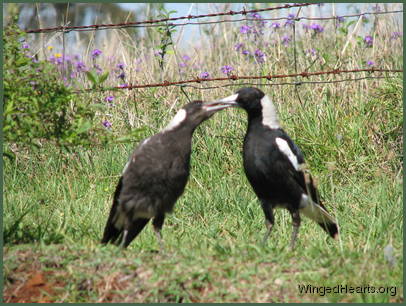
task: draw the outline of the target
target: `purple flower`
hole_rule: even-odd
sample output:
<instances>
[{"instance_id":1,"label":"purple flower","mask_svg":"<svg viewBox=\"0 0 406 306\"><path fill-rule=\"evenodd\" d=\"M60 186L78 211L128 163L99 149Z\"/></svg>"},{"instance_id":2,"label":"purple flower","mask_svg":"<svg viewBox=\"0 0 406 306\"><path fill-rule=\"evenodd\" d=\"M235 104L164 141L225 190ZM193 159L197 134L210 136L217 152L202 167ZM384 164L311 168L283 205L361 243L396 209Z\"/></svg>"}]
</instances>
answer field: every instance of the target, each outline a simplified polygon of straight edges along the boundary
<instances>
[{"instance_id":1,"label":"purple flower","mask_svg":"<svg viewBox=\"0 0 406 306\"><path fill-rule=\"evenodd\" d=\"M221 67L221 71L225 74L229 75L234 69L233 67L228 65L225 65Z\"/></svg>"},{"instance_id":2,"label":"purple flower","mask_svg":"<svg viewBox=\"0 0 406 306\"><path fill-rule=\"evenodd\" d=\"M162 56L162 51L160 50L156 50L155 52L154 50L154 55L157 56Z\"/></svg>"},{"instance_id":3,"label":"purple flower","mask_svg":"<svg viewBox=\"0 0 406 306\"><path fill-rule=\"evenodd\" d=\"M257 62L262 63L265 61L265 55L260 49L256 49L256 51L254 53L255 59L256 57Z\"/></svg>"},{"instance_id":4,"label":"purple flower","mask_svg":"<svg viewBox=\"0 0 406 306\"><path fill-rule=\"evenodd\" d=\"M107 96L105 99L106 102L112 102L114 99L114 97L112 96Z\"/></svg>"},{"instance_id":5,"label":"purple flower","mask_svg":"<svg viewBox=\"0 0 406 306\"><path fill-rule=\"evenodd\" d=\"M251 27L246 25L242 25L240 29L240 33L242 34L246 34L251 33Z\"/></svg>"},{"instance_id":6,"label":"purple flower","mask_svg":"<svg viewBox=\"0 0 406 306\"><path fill-rule=\"evenodd\" d=\"M242 43L237 43L237 45L236 43L234 47L236 51L239 51L243 46L244 48L244 44Z\"/></svg>"},{"instance_id":7,"label":"purple flower","mask_svg":"<svg viewBox=\"0 0 406 306\"><path fill-rule=\"evenodd\" d=\"M318 24L314 24L316 23L313 24L309 27L316 32L314 33L320 33L324 31L324 28Z\"/></svg>"},{"instance_id":8,"label":"purple flower","mask_svg":"<svg viewBox=\"0 0 406 306\"><path fill-rule=\"evenodd\" d=\"M366 62L367 65L371 67L375 65L375 63L373 61L369 60Z\"/></svg>"},{"instance_id":9,"label":"purple flower","mask_svg":"<svg viewBox=\"0 0 406 306\"><path fill-rule=\"evenodd\" d=\"M125 79L125 75L124 71L122 72L116 77L121 79L124 80Z\"/></svg>"},{"instance_id":10,"label":"purple flower","mask_svg":"<svg viewBox=\"0 0 406 306\"><path fill-rule=\"evenodd\" d=\"M282 44L286 46L288 45L291 40L291 37L288 35L286 35L282 37Z\"/></svg>"},{"instance_id":11,"label":"purple flower","mask_svg":"<svg viewBox=\"0 0 406 306\"><path fill-rule=\"evenodd\" d=\"M119 88L124 88L128 86L128 85L129 84L126 83L118 85Z\"/></svg>"},{"instance_id":12,"label":"purple flower","mask_svg":"<svg viewBox=\"0 0 406 306\"><path fill-rule=\"evenodd\" d=\"M337 28L341 26L341 24L345 21L344 17L340 16L337 16L336 19L335 25Z\"/></svg>"},{"instance_id":13,"label":"purple flower","mask_svg":"<svg viewBox=\"0 0 406 306\"><path fill-rule=\"evenodd\" d=\"M23 44L22 42L21 48L24 49L29 49L30 47L28 43L24 42Z\"/></svg>"},{"instance_id":14,"label":"purple flower","mask_svg":"<svg viewBox=\"0 0 406 306\"><path fill-rule=\"evenodd\" d=\"M247 50L243 50L242 53L244 55L250 55L250 52Z\"/></svg>"},{"instance_id":15,"label":"purple flower","mask_svg":"<svg viewBox=\"0 0 406 306\"><path fill-rule=\"evenodd\" d=\"M178 64L180 65L179 66L182 68L187 67L187 63L183 62L182 62Z\"/></svg>"},{"instance_id":16,"label":"purple flower","mask_svg":"<svg viewBox=\"0 0 406 306\"><path fill-rule=\"evenodd\" d=\"M317 55L317 51L313 48L307 50L304 52L308 55L313 56Z\"/></svg>"},{"instance_id":17,"label":"purple flower","mask_svg":"<svg viewBox=\"0 0 406 306\"><path fill-rule=\"evenodd\" d=\"M203 72L201 73L200 73L199 77L202 79L208 79L210 76L208 72Z\"/></svg>"},{"instance_id":18,"label":"purple flower","mask_svg":"<svg viewBox=\"0 0 406 306\"><path fill-rule=\"evenodd\" d=\"M92 58L96 58L103 53L102 52L102 51L98 49L94 49L96 50L93 50L91 56L92 54Z\"/></svg>"},{"instance_id":19,"label":"purple flower","mask_svg":"<svg viewBox=\"0 0 406 306\"><path fill-rule=\"evenodd\" d=\"M402 37L402 33L400 32L393 32L391 35L391 39L396 39Z\"/></svg>"},{"instance_id":20,"label":"purple flower","mask_svg":"<svg viewBox=\"0 0 406 306\"><path fill-rule=\"evenodd\" d=\"M82 61L78 61L75 66L76 66L76 70L79 72L85 71L87 70L86 66Z\"/></svg>"},{"instance_id":21,"label":"purple flower","mask_svg":"<svg viewBox=\"0 0 406 306\"><path fill-rule=\"evenodd\" d=\"M284 27L289 26L294 24L295 15L293 14L289 14L287 18L289 19L285 22L284 26L286 26Z\"/></svg>"},{"instance_id":22,"label":"purple flower","mask_svg":"<svg viewBox=\"0 0 406 306\"><path fill-rule=\"evenodd\" d=\"M274 29L279 29L280 27L280 23L276 22L275 22L271 24L271 27Z\"/></svg>"},{"instance_id":23,"label":"purple flower","mask_svg":"<svg viewBox=\"0 0 406 306\"><path fill-rule=\"evenodd\" d=\"M183 55L185 56L182 56L183 61L189 61L191 58L187 55Z\"/></svg>"},{"instance_id":24,"label":"purple flower","mask_svg":"<svg viewBox=\"0 0 406 306\"><path fill-rule=\"evenodd\" d=\"M96 69L96 73L100 75L103 71L101 67L99 65L95 64L94 67Z\"/></svg>"},{"instance_id":25,"label":"purple flower","mask_svg":"<svg viewBox=\"0 0 406 306\"><path fill-rule=\"evenodd\" d=\"M304 30L306 30L307 33L307 29L308 31L310 29L310 25L304 24L302 26Z\"/></svg>"},{"instance_id":26,"label":"purple flower","mask_svg":"<svg viewBox=\"0 0 406 306\"><path fill-rule=\"evenodd\" d=\"M108 120L104 120L102 123L103 126L109 129L113 126L112 125Z\"/></svg>"},{"instance_id":27,"label":"purple flower","mask_svg":"<svg viewBox=\"0 0 406 306\"><path fill-rule=\"evenodd\" d=\"M262 18L260 14L256 12L252 13L251 12L251 17L255 18L256 19L261 19Z\"/></svg>"},{"instance_id":28,"label":"purple flower","mask_svg":"<svg viewBox=\"0 0 406 306\"><path fill-rule=\"evenodd\" d=\"M373 37L369 35L367 35L366 37L365 35L364 41L367 47L372 47L373 43Z\"/></svg>"},{"instance_id":29,"label":"purple flower","mask_svg":"<svg viewBox=\"0 0 406 306\"><path fill-rule=\"evenodd\" d=\"M125 66L125 64L124 63L120 63L116 65L117 68L123 70Z\"/></svg>"}]
</instances>

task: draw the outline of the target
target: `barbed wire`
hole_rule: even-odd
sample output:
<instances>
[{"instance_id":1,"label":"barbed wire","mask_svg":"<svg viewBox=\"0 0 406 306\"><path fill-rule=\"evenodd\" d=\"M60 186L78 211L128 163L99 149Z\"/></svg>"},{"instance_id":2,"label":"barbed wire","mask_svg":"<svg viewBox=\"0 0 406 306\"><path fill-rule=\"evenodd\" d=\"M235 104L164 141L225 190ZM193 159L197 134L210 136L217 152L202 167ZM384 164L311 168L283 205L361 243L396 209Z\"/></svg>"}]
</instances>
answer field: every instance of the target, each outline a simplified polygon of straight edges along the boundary
<instances>
[{"instance_id":1,"label":"barbed wire","mask_svg":"<svg viewBox=\"0 0 406 306\"><path fill-rule=\"evenodd\" d=\"M130 84L125 86L119 86L108 88L104 88L98 90L100 90L135 89L143 88L164 87L177 85L181 85L191 83L197 83L217 81L225 81L248 80L258 80L265 79L269 80L283 78L298 77L302 77L306 78L311 76L326 75L349 73L369 72L371 73L378 72L397 73L401 73L404 71L401 69L385 69L370 68L366 69L362 69L342 70L337 69L329 71L307 72L306 71L298 73L290 74L271 75L251 76L246 76L230 75L226 77L210 78L198 78L171 82L165 81L161 83L149 84L142 84L138 85L134 84ZM86 89L83 91L92 91L95 89ZM295 82L296 86L303 82Z\"/></svg>"},{"instance_id":2,"label":"barbed wire","mask_svg":"<svg viewBox=\"0 0 406 306\"><path fill-rule=\"evenodd\" d=\"M37 29L33 30L27 30L26 33L35 33L59 31L64 32L76 31L80 32L84 31L105 30L113 28L117 29L130 28L153 28L163 26L160 24L146 24L124 23L119 23L117 24L97 24L85 26L78 26L73 29L70 29L74 27L61 26L61 27ZM231 19L226 19L213 21L197 22L175 23L167 23L166 25L170 27L175 27L191 25L203 25L227 23L234 23L247 21L251 22L272 21L291 20L291 17L276 17L272 18L253 18ZM394 10L396 11L376 12L366 12L355 14L324 17L306 17L306 16L294 18L294 21L303 21L301 20L315 21L338 20L342 18L352 18L370 15L392 14L403 13L403 10ZM149 21L142 21L142 23L149 23Z\"/></svg>"},{"instance_id":3,"label":"barbed wire","mask_svg":"<svg viewBox=\"0 0 406 306\"><path fill-rule=\"evenodd\" d=\"M293 20L289 17L276 17L274 18L253 18L231 19L227 19L214 21L200 22L176 23L168 23L167 26L171 27L175 27L191 25L206 25L213 24L230 23L234 23L248 21L253 22L270 21ZM396 10L398 11L376 12L368 12L356 14L325 17L300 17L292 19L295 21L301 21L303 20L314 21L339 20L339 18L352 18L370 15L386 14L403 13L403 10ZM131 25L119 26L115 27L116 29L129 28L150 28L159 27L163 25L157 24L151 24L149 25ZM92 31L95 29L79 29L75 31ZM101 28L97 30L107 30L110 28Z\"/></svg>"},{"instance_id":4,"label":"barbed wire","mask_svg":"<svg viewBox=\"0 0 406 306\"><path fill-rule=\"evenodd\" d=\"M192 85L175 85L175 86L198 89L201 90L217 89L226 87L243 86L284 86L289 85L294 86L310 84L331 84L344 82L357 81L372 79L392 79L397 77L391 76L365 76L367 77L351 78L337 80L323 81L310 81L292 82L270 83L251 83L247 82L235 84L226 84L215 86L203 87Z\"/></svg>"},{"instance_id":5,"label":"barbed wire","mask_svg":"<svg viewBox=\"0 0 406 306\"><path fill-rule=\"evenodd\" d=\"M222 12L218 13L196 15L192 15L159 19L154 19L142 21L112 24L96 24L84 26L62 26L56 27L42 28L24 31L27 33L36 33L51 32L60 31L65 32L76 31L82 29L100 30L101 29L119 27L128 27L146 24L159 23L170 21L182 20L185 19L189 20L202 18L232 15L245 15L251 13L255 13L283 9L315 5L318 3L298 3L294 4L287 4L282 6L259 9L235 11Z\"/></svg>"}]
</instances>

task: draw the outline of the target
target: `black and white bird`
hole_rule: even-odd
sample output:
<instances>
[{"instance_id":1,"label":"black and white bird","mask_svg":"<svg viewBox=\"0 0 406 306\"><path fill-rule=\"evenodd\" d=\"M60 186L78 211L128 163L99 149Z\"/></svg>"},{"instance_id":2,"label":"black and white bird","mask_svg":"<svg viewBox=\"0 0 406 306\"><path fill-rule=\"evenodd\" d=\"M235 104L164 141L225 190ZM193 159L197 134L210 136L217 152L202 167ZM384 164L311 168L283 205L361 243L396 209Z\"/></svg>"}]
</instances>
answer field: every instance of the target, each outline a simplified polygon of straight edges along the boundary
<instances>
[{"instance_id":1,"label":"black and white bird","mask_svg":"<svg viewBox=\"0 0 406 306\"><path fill-rule=\"evenodd\" d=\"M169 124L160 132L144 140L133 152L123 170L114 194L113 203L107 222L101 242L106 243L110 242L127 247L143 229L150 219L153 219L153 227L162 249L162 243L161 230L164 222L165 214L171 212L177 199L181 196L185 188L189 174L192 139L192 135L196 127L202 122L209 118L217 111L228 107L231 105L203 103L199 101L193 101L180 109Z\"/></svg>"},{"instance_id":2,"label":"black and white bird","mask_svg":"<svg viewBox=\"0 0 406 306\"><path fill-rule=\"evenodd\" d=\"M318 223L334 239L338 234L338 226L336 221L327 211L325 207L321 202L312 178L306 169L304 159L300 150L280 126L277 115L276 109L270 98L257 88L242 88L233 95L217 101L244 108L248 115L248 126L244 141L243 154L244 169L247 177L260 202L265 215L267 230L263 242L267 240L274 224L274 208L280 207L285 208L290 212L293 222L293 230L291 238L291 247L294 248L296 242L302 214Z\"/></svg>"}]
</instances>

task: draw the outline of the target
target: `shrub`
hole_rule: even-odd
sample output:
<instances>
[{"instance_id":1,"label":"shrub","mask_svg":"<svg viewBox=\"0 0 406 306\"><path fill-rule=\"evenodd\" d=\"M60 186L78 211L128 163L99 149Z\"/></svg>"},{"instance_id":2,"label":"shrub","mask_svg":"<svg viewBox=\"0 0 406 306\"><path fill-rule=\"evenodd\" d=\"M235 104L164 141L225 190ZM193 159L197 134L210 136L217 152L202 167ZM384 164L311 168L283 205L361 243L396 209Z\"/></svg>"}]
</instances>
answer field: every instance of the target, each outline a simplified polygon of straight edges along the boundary
<instances>
[{"instance_id":1,"label":"shrub","mask_svg":"<svg viewBox=\"0 0 406 306\"><path fill-rule=\"evenodd\" d=\"M39 147L47 141L64 149L78 145L88 145L107 140L108 132L101 124L95 125L96 108L103 107L103 105L87 101L82 97L77 97L70 87L64 84L62 76L51 63L43 60L37 60L35 56L30 56L30 48L25 38L25 34L14 22L6 27L3 34L4 52L4 118L3 129L6 155L10 145L33 147Z\"/></svg>"}]
</instances>

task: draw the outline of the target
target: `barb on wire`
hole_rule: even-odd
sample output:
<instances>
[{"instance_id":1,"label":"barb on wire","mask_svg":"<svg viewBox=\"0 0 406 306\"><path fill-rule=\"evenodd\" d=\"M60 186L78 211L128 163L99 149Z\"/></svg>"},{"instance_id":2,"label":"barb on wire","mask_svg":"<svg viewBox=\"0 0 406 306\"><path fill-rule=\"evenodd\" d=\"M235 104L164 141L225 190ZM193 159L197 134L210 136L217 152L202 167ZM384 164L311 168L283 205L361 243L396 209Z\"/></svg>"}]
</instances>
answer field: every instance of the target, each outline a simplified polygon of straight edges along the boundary
<instances>
[{"instance_id":1,"label":"barb on wire","mask_svg":"<svg viewBox=\"0 0 406 306\"><path fill-rule=\"evenodd\" d=\"M38 33L42 32L65 31L75 31L81 29L86 29L99 30L103 28L120 27L124 27L140 25L157 23L187 19L188 20L201 18L222 16L233 15L245 15L251 13L255 13L259 12L276 10L297 7L301 7L313 5L318 3L296 3L294 4L288 4L281 6L259 9L250 10L232 11L208 14L200 15L191 15L179 17L175 17L160 19L140 21L136 22L132 22L113 24L96 24L84 26L57 27L41 28L39 29L27 30L26 33Z\"/></svg>"}]
</instances>

